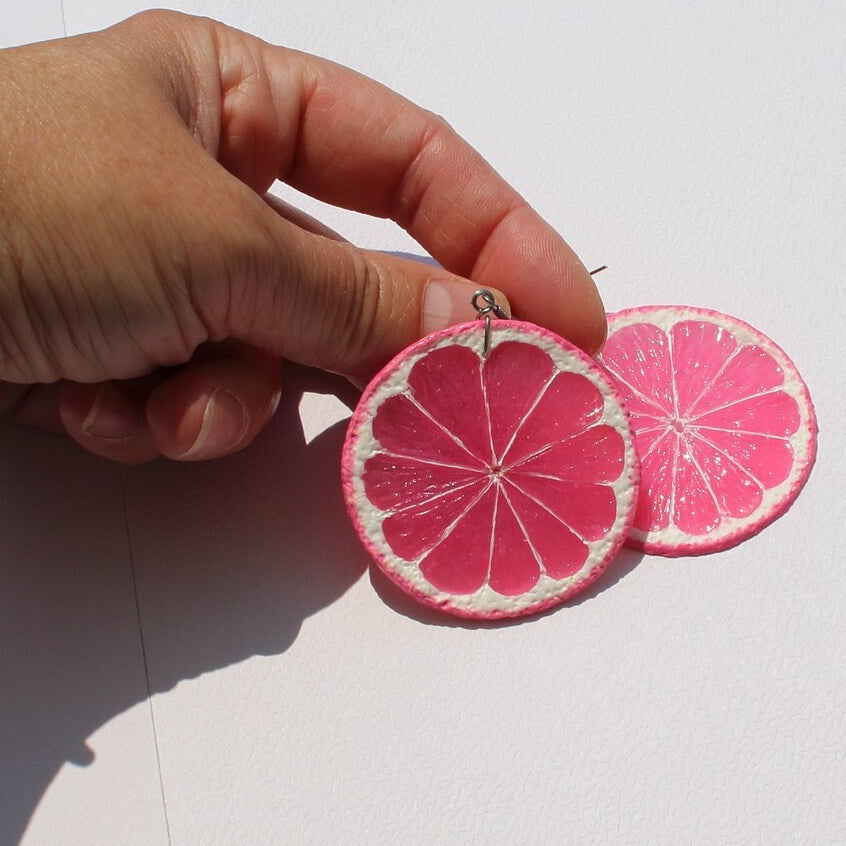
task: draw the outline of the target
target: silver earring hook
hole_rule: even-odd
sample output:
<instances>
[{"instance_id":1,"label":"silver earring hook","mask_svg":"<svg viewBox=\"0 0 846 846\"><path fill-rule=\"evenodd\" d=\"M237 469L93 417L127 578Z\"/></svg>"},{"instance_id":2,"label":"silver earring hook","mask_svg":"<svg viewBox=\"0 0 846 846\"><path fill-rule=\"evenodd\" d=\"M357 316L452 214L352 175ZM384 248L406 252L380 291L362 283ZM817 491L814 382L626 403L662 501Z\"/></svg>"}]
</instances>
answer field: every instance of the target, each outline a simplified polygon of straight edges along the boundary
<instances>
[{"instance_id":1,"label":"silver earring hook","mask_svg":"<svg viewBox=\"0 0 846 846\"><path fill-rule=\"evenodd\" d=\"M485 331L483 351L483 358L487 358L490 351L491 339L491 314L501 319L510 319L510 314L497 302L493 293L487 289L481 288L475 291L471 298L471 303L477 314L477 319L485 319ZM607 269L607 265L601 265L588 273L592 276Z\"/></svg>"},{"instance_id":2,"label":"silver earring hook","mask_svg":"<svg viewBox=\"0 0 846 846\"><path fill-rule=\"evenodd\" d=\"M486 289L479 289L474 292L470 302L477 313L477 319L484 319L485 323L485 328L483 352L483 358L487 358L490 351L491 337L491 316L492 314L501 319L509 319L510 315L501 305L497 303L496 299L492 292ZM480 305L480 300L484 305Z\"/></svg>"}]
</instances>

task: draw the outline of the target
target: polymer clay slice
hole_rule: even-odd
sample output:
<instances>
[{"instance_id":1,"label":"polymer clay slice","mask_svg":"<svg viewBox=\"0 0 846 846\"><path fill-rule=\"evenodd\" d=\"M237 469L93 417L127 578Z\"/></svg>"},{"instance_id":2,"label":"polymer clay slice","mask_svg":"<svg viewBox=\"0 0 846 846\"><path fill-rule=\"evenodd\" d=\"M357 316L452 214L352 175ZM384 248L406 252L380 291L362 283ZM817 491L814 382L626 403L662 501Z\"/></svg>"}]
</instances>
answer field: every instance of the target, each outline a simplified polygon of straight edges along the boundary
<instances>
[{"instance_id":1,"label":"polymer clay slice","mask_svg":"<svg viewBox=\"0 0 846 846\"><path fill-rule=\"evenodd\" d=\"M596 579L616 553L628 533L636 504L638 469L632 434L612 381L596 363L566 341L530 323L495 319L490 326L490 352L484 353L485 330L482 321L456 326L422 339L388 364L367 387L351 420L343 453L342 474L346 502L354 525L377 565L398 585L420 601L459 616L477 618L511 617L537 612L573 596Z\"/></svg>"},{"instance_id":2,"label":"polymer clay slice","mask_svg":"<svg viewBox=\"0 0 846 846\"><path fill-rule=\"evenodd\" d=\"M652 553L670 556L706 553L731 547L756 533L787 510L806 481L815 458L817 425L808 389L790 358L772 340L737 318L706 309L678 306L653 306L626 310L609 316L609 337L599 359L616 383L629 413L641 466L641 490L628 544Z\"/></svg>"}]
</instances>

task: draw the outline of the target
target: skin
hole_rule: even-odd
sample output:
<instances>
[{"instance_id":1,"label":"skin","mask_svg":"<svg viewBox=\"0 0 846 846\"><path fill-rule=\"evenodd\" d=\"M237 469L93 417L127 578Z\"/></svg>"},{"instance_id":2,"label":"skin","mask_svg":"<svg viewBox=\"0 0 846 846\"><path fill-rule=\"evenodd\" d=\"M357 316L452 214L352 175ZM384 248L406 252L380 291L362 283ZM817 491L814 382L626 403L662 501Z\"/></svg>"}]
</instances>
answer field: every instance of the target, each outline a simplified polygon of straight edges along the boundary
<instances>
[{"instance_id":1,"label":"skin","mask_svg":"<svg viewBox=\"0 0 846 846\"><path fill-rule=\"evenodd\" d=\"M605 339L605 315L592 279L571 249L482 158L442 120L368 78L324 60L273 45L210 20L159 11L141 14L103 32L0 51L4 95L0 100L0 413L20 422L63 430L94 454L132 464L163 455L184 461L215 457L246 447L271 417L281 391L282 358L330 370L363 384L393 355L435 326L426 311L427 294L440 285L468 307L440 318L442 325L474 317L468 301L475 287L488 287L521 318L544 325L594 354ZM310 218L264 194L276 178L325 202L395 220L446 269L359 249Z\"/></svg>"}]
</instances>

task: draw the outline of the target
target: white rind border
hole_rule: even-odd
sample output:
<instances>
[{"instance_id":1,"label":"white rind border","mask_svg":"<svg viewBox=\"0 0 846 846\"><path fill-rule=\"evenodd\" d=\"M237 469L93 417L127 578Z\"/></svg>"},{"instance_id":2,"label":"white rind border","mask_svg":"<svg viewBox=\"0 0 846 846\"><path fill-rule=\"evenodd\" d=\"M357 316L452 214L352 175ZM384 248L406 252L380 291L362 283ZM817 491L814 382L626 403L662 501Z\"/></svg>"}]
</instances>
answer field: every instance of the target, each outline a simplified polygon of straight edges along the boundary
<instances>
[{"instance_id":1,"label":"white rind border","mask_svg":"<svg viewBox=\"0 0 846 846\"><path fill-rule=\"evenodd\" d=\"M365 462L381 450L373 431L373 411L390 397L407 391L409 374L418 360L435 349L456 344L468 347L482 357L485 325L479 321L460 325L425 338L399 355L369 385L351 421L345 446L342 474L347 505L355 525L377 564L404 589L424 602L460 616L482 618L510 617L540 611L577 593L597 578L617 551L628 533L635 510L639 469L630 427L615 387L603 370L584 353L557 336L532 324L497 320L491 324L491 348L512 341L534 344L548 354L559 371L576 373L586 377L599 389L604 401L603 413L595 425L603 423L614 427L623 437L625 448L623 471L613 486L618 505L615 522L606 538L588 543L589 552L585 564L578 572L563 580L556 580L544 574L531 590L518 596L503 596L486 585L474 593L466 595L444 593L430 584L420 570L420 559L411 561L398 557L389 546L382 531L382 522L392 512L379 509L368 500L364 490L363 471Z\"/></svg>"}]
</instances>

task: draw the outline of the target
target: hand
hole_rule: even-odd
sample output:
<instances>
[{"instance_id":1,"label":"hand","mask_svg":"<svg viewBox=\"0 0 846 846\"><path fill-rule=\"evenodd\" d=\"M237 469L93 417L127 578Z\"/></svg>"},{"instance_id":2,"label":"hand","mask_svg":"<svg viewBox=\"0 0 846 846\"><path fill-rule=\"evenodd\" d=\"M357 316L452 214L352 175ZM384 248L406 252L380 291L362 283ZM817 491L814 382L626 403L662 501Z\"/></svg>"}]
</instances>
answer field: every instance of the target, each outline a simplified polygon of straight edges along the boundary
<instances>
[{"instance_id":1,"label":"hand","mask_svg":"<svg viewBox=\"0 0 846 846\"><path fill-rule=\"evenodd\" d=\"M129 463L164 455L180 460L220 456L245 446L270 419L280 394L280 358L336 371L361 384L397 351L427 332L474 317L469 297L478 285L494 289L519 317L544 324L593 353L605 338L604 311L591 279L569 247L445 122L365 77L320 59L271 45L218 23L168 12L145 13L99 33L0 52L0 295L0 411L21 422L62 428L93 453ZM290 207L264 198L274 178L327 202L397 221L447 269L358 249Z\"/></svg>"}]
</instances>

